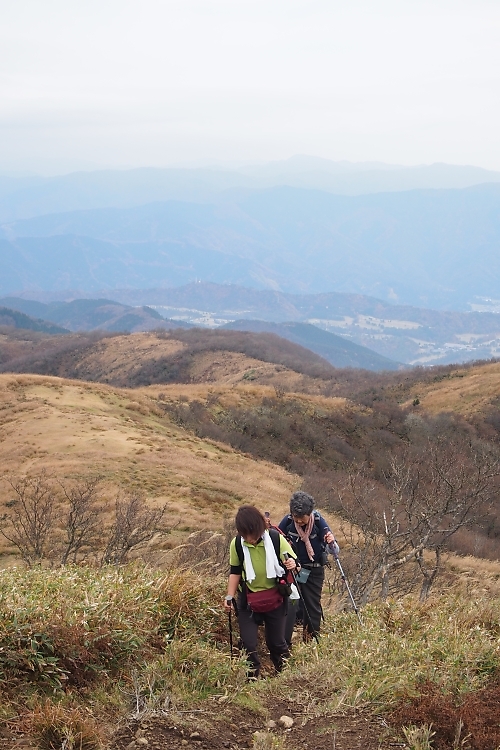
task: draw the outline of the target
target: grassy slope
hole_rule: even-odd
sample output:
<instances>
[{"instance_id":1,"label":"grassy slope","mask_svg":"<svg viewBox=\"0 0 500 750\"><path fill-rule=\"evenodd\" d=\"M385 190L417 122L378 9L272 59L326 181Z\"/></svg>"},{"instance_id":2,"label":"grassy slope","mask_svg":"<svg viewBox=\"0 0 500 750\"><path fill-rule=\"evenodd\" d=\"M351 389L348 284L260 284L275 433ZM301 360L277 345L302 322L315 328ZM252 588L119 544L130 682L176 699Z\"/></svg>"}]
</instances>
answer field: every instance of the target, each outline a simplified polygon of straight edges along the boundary
<instances>
[{"instance_id":1,"label":"grassy slope","mask_svg":"<svg viewBox=\"0 0 500 750\"><path fill-rule=\"evenodd\" d=\"M3 571L0 575L2 618L0 668L15 690L4 691L0 717L14 728L21 717L24 731L42 738L46 732L81 732L89 741L88 750L98 750L98 737L107 735L106 747L125 748L140 733L157 747L178 748L194 729L212 740L208 747L228 747L232 731L239 731L239 746L249 747L253 729L264 729L266 718L278 719L283 712L295 719L292 735L273 728L265 744L252 743L253 748L327 750L341 737L344 750L359 748L362 737L365 750L394 746L402 738L401 726L432 724L442 742L451 723L451 742L437 746L452 749L460 710L476 695L481 700L475 711L467 711L463 736L471 732L475 741L490 732L490 744L468 744L472 750L494 750L500 738L496 711L500 694L495 676L500 668L498 574L481 578L471 570L467 582L418 605L411 597L371 605L363 611L363 628L350 611L327 616L319 646L296 644L290 665L279 678L245 685L242 661L230 661L226 620L218 606L224 589L224 577L182 571L154 571L139 565L97 570L69 567L59 570ZM425 714L412 719L411 698L421 692L433 698ZM400 710L391 732L388 722L395 707ZM407 743L409 750L430 750L428 745ZM38 748L66 747L60 744L36 744ZM118 738L108 741L118 724Z\"/></svg>"},{"instance_id":2,"label":"grassy slope","mask_svg":"<svg viewBox=\"0 0 500 750\"><path fill-rule=\"evenodd\" d=\"M122 336L103 340L83 355L75 365L78 375L119 385L125 385L136 378L141 380L141 371L165 360L173 360L176 355L189 354L189 362L183 373L186 382L215 385L230 386L245 382L259 384L281 385L291 390L302 385L305 379L314 389L314 380L291 369L275 363L265 361L241 352L226 351L222 348L191 353L187 344L175 338L175 334L170 338L159 338L153 333L143 333L128 337Z\"/></svg>"},{"instance_id":3,"label":"grassy slope","mask_svg":"<svg viewBox=\"0 0 500 750\"><path fill-rule=\"evenodd\" d=\"M0 375L0 450L2 474L9 475L40 471L43 467L58 476L74 476L91 472L101 472L107 480L109 497L114 497L118 488L141 489L156 502L169 502L169 521L186 530L209 525L220 526L225 516L232 516L237 505L247 501L283 508L291 491L297 486L298 478L275 465L256 461L229 448L196 438L171 423L157 408L145 390L138 392L111 388L107 386L32 375ZM8 498L6 482L2 482L3 501Z\"/></svg>"},{"instance_id":4,"label":"grassy slope","mask_svg":"<svg viewBox=\"0 0 500 750\"><path fill-rule=\"evenodd\" d=\"M367 394L378 392L382 400L394 401L403 406L410 406L417 397L420 402L420 410L435 414L441 411L455 411L466 416L490 411L500 390L500 362L382 374L351 370L336 370L312 353L305 362L301 355L308 351L282 340L265 338L266 334L240 334L249 337L243 341L230 340L231 331L176 331L159 337L156 333L142 333L101 337L72 334L62 337L31 333L24 330L0 333L0 362L4 370L25 372L32 371L107 383L121 387L171 382L210 384L214 387L234 385L243 382L280 387L289 392L305 391L311 394L329 392L344 396L353 394L364 401ZM294 361L299 363L299 371L294 370Z\"/></svg>"},{"instance_id":5,"label":"grassy slope","mask_svg":"<svg viewBox=\"0 0 500 750\"><path fill-rule=\"evenodd\" d=\"M500 394L500 362L488 364L482 364L468 368L457 367L446 376L433 383L417 383L411 387L411 391L407 403L411 403L418 396L422 410L434 414L444 411L451 411L461 414L466 417L479 413L483 414L490 410L493 404L498 403L498 398Z\"/></svg>"},{"instance_id":6,"label":"grassy slope","mask_svg":"<svg viewBox=\"0 0 500 750\"><path fill-rule=\"evenodd\" d=\"M298 747L332 747L331 727L348 727L350 706L373 714L385 711L401 697L418 690L420 680L430 679L455 698L484 686L500 669L498 563L458 558L452 572L464 579L460 593L436 593L427 605L415 605L411 599L369 607L361 630L351 612L332 618L338 595L325 602L327 613L326 635L318 651L298 645L291 667L277 681L244 687L240 665L229 666L225 620L217 609L224 578L213 579L210 591L186 578L166 588L160 573L148 574L147 583L143 572L104 573L74 570L30 575L6 571L0 581L4 614L1 636L23 663L15 679L22 681L28 659L50 676L49 664L29 639L32 628L44 633L56 610L61 625L49 628L57 653L72 654L73 666L75 651L88 661L88 630L110 640L112 653L96 650L91 659L110 659L97 674L91 693L73 688L63 701L57 717L42 704L44 672L40 671L40 697L27 699L26 706L34 709L28 731L35 731L37 724L70 725L69 711L113 724L119 715L130 717L128 699L134 668L152 710L164 705L165 695L179 708L203 707L204 715L175 714L176 725L192 729L194 719L209 735L230 722L218 698L230 695L230 717L242 705L260 710L259 727L285 695L290 702L279 709L296 717ZM129 389L46 376L5 374L0 376L0 452L3 475L47 468L64 477L97 470L105 475L110 498L121 487L143 488L152 502L169 502L171 523L180 522L178 541L185 527L219 527L243 499L253 501L278 516L299 479L281 468L195 437L170 422L158 408L157 400L203 400L216 392L224 403L258 404L264 394L273 395L272 383L303 384L306 376L235 352L202 352L193 357L190 370L194 382ZM420 396L422 410L452 409L487 410L499 393L500 365L483 365L430 384L413 383L411 397ZM81 373L125 379L141 363L166 351L183 352L185 344L146 335L104 338L84 354ZM345 406L345 400L305 394L299 397L327 406ZM5 717L26 710L4 701ZM163 646L163 622L175 637ZM137 616L136 601L146 606L149 617ZM31 676L22 689L33 695L35 687ZM341 746L348 748L358 745L355 734L350 745L346 735ZM2 496L7 500L6 483L1 482ZM303 740L299 721L307 722ZM253 370L256 381L244 376ZM199 611L207 614L201 625ZM382 729L374 722L375 735ZM123 747L134 737L129 733Z\"/></svg>"},{"instance_id":7,"label":"grassy slope","mask_svg":"<svg viewBox=\"0 0 500 750\"><path fill-rule=\"evenodd\" d=\"M131 387L153 383L220 383L225 384L256 381L261 384L277 385L291 391L307 389L311 392L319 392L324 385L322 378L339 372L315 354L294 344L267 334L258 334L195 330L187 332L175 331L167 334L137 333L132 335L86 334L69 334L63 337L49 337L24 331L0 334L0 372L31 372L107 383L120 387ZM294 362L300 362L298 371L293 369Z\"/></svg>"}]
</instances>

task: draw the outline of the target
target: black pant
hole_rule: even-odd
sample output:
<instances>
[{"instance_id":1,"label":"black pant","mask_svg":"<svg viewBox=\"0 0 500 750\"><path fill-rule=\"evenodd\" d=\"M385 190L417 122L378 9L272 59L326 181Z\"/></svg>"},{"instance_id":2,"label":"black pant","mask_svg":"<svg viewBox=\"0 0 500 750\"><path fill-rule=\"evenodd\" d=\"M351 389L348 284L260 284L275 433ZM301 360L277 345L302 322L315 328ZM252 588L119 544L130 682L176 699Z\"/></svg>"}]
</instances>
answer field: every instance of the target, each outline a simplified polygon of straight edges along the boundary
<instances>
[{"instance_id":1,"label":"black pant","mask_svg":"<svg viewBox=\"0 0 500 750\"><path fill-rule=\"evenodd\" d=\"M299 586L304 605L302 614L305 631L312 635L319 634L322 616L321 597L325 574L324 567L318 567L316 568L311 568L307 581ZM290 604L288 611L285 636L288 645L291 644L293 630L298 606Z\"/></svg>"},{"instance_id":2,"label":"black pant","mask_svg":"<svg viewBox=\"0 0 500 750\"><path fill-rule=\"evenodd\" d=\"M238 603L238 619L241 639L252 669L251 676L258 676L260 668L260 660L257 653L258 625L264 622L266 643L276 671L281 671L284 665L284 660L289 657L289 649L285 637L285 629L287 613L287 599L278 608L266 613L254 613L246 607L239 596Z\"/></svg>"}]
</instances>

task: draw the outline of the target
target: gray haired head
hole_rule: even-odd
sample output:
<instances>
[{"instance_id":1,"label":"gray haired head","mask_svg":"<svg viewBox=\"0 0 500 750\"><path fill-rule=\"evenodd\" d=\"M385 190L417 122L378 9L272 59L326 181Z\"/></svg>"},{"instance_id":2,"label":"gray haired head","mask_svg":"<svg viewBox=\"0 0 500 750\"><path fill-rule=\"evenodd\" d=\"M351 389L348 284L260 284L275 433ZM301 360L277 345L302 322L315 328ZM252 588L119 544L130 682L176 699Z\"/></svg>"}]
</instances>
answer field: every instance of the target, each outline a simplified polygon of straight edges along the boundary
<instances>
[{"instance_id":1,"label":"gray haired head","mask_svg":"<svg viewBox=\"0 0 500 750\"><path fill-rule=\"evenodd\" d=\"M302 491L297 491L291 496L290 503L290 515L299 517L311 514L314 508L315 503L313 497Z\"/></svg>"}]
</instances>

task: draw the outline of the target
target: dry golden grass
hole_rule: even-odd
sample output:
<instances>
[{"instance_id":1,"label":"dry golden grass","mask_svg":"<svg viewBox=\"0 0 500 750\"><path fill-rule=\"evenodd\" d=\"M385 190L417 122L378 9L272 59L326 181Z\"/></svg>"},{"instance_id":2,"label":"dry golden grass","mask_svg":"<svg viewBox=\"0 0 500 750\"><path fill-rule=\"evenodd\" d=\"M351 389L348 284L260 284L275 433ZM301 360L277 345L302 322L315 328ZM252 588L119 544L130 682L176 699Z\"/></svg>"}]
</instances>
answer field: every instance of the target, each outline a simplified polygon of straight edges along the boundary
<instances>
[{"instance_id":1,"label":"dry golden grass","mask_svg":"<svg viewBox=\"0 0 500 750\"><path fill-rule=\"evenodd\" d=\"M133 382L134 376L145 367L184 351L188 345L173 338L161 338L155 333L144 332L127 335L119 335L97 341L94 345L78 354L77 362L72 362L73 371L78 378L96 380L122 385ZM262 361L240 353L222 350L194 352L189 366L189 378L191 382L204 383L218 383L224 385L232 385L242 382L255 382L265 385L277 385L289 391L306 389L311 392L319 391L323 383L308 376L300 374L281 365ZM9 346L15 346L18 357L24 350L19 342L11 342Z\"/></svg>"},{"instance_id":2,"label":"dry golden grass","mask_svg":"<svg viewBox=\"0 0 500 750\"><path fill-rule=\"evenodd\" d=\"M178 524L179 532L221 525L223 518L232 517L237 506L244 502L252 502L278 516L286 509L290 494L299 486L299 478L280 467L263 461L258 461L212 441L199 439L169 421L158 408L145 389L138 391L114 388L104 385L33 375L0 375L0 451L1 461L0 502L4 502L9 498L6 476L40 472L43 468L61 478L96 473L104 475L110 498L119 488L141 490L156 503L169 503L169 524Z\"/></svg>"},{"instance_id":3,"label":"dry golden grass","mask_svg":"<svg viewBox=\"0 0 500 750\"><path fill-rule=\"evenodd\" d=\"M500 560L488 560L470 556L462 556L450 554L446 561L446 569L458 576L460 581L468 590L469 596L481 598L485 596L500 597Z\"/></svg>"},{"instance_id":4,"label":"dry golden grass","mask_svg":"<svg viewBox=\"0 0 500 750\"><path fill-rule=\"evenodd\" d=\"M263 362L240 353L222 351L210 352L201 352L195 356L190 374L195 382L205 383L216 382L222 384L235 384L240 382L245 374L249 374L252 379L265 377L273 377L281 367L271 363ZM298 374L287 370L286 375L294 375L299 378Z\"/></svg>"},{"instance_id":5,"label":"dry golden grass","mask_svg":"<svg viewBox=\"0 0 500 750\"><path fill-rule=\"evenodd\" d=\"M144 333L116 336L99 341L88 351L79 357L77 369L81 373L105 372L108 381L112 381L117 377L123 382L146 363L181 351L186 348L182 342L170 339L159 339L156 334Z\"/></svg>"},{"instance_id":6,"label":"dry golden grass","mask_svg":"<svg viewBox=\"0 0 500 750\"><path fill-rule=\"evenodd\" d=\"M484 413L500 395L500 363L493 363L466 369L457 368L450 376L438 382L424 385L418 383L413 387L411 398L405 405L409 405L417 396L422 410L435 414L444 411L452 411L466 416L478 413Z\"/></svg>"},{"instance_id":7,"label":"dry golden grass","mask_svg":"<svg viewBox=\"0 0 500 750\"><path fill-rule=\"evenodd\" d=\"M204 402L216 399L223 407L252 407L262 402L262 398L276 398L276 392L274 386L248 382L240 380L233 383L222 380L215 382L199 382L191 384L160 384L135 389L134 392L157 399L174 402L179 400L187 402L198 400ZM347 407L355 410L370 411L364 407L360 407L342 397L328 397L319 395L290 392L282 396L285 400L289 398L307 404L313 404L316 408L339 409Z\"/></svg>"},{"instance_id":8,"label":"dry golden grass","mask_svg":"<svg viewBox=\"0 0 500 750\"><path fill-rule=\"evenodd\" d=\"M305 388L312 392L321 388L322 382L296 372L280 365L255 359L244 354L227 351L211 351L195 354L190 371L192 382L225 385L236 385L250 383L264 387L268 386L274 395L274 385L291 392Z\"/></svg>"}]
</instances>

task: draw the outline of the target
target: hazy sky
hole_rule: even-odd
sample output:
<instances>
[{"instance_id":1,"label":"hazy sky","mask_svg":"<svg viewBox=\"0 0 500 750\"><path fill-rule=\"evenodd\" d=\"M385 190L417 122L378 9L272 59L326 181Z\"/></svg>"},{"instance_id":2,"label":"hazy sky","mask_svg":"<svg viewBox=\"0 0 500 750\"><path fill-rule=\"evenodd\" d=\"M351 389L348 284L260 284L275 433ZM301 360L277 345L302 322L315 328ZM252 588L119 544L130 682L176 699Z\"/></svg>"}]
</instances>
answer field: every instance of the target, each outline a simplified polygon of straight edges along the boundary
<instances>
[{"instance_id":1,"label":"hazy sky","mask_svg":"<svg viewBox=\"0 0 500 750\"><path fill-rule=\"evenodd\" d=\"M374 160L407 164L441 161L500 169L500 0L166 0L0 0L0 171L8 168L67 169L87 163L97 166L162 166L181 162L266 161L300 153L354 161Z\"/></svg>"}]
</instances>

